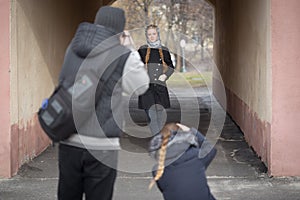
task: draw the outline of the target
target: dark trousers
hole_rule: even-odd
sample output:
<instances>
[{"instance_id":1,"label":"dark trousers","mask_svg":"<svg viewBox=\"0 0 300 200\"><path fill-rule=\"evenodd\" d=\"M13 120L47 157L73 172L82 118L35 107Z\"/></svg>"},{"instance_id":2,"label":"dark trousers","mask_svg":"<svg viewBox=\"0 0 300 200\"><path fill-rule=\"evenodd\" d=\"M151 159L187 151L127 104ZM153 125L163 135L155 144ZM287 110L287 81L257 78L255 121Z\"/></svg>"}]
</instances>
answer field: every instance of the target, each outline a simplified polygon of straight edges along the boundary
<instances>
[{"instance_id":1,"label":"dark trousers","mask_svg":"<svg viewBox=\"0 0 300 200\"><path fill-rule=\"evenodd\" d=\"M117 151L96 151L92 152L92 153L85 149L62 144L60 144L59 149L59 172L58 195L58 200L82 200L84 193L86 200L111 200L113 195L113 188L116 176ZM105 160L105 158L109 160L108 166L99 161ZM114 166L110 165L113 163Z\"/></svg>"}]
</instances>

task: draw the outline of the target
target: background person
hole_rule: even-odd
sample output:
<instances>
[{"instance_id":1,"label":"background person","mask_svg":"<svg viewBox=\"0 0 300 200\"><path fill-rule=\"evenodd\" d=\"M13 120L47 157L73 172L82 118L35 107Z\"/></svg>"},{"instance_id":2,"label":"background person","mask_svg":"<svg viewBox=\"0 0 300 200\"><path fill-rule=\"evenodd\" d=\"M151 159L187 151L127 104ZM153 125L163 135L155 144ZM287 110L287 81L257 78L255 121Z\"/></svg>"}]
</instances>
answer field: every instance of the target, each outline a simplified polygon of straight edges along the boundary
<instances>
[{"instance_id":1,"label":"background person","mask_svg":"<svg viewBox=\"0 0 300 200\"><path fill-rule=\"evenodd\" d=\"M140 47L138 51L141 57L143 62L144 62L150 78L149 88L144 94L139 96L138 102L138 106L140 109L144 109L147 114L150 123L149 125L152 133L154 134L158 133L161 129L163 125L164 118L163 114L163 110L170 107L170 102L168 90L166 84L167 79L171 76L174 71L174 68L169 51L167 47L162 46L160 38L160 34L159 29L156 25L150 25L146 27L145 33L147 40L147 44Z\"/></svg>"}]
</instances>

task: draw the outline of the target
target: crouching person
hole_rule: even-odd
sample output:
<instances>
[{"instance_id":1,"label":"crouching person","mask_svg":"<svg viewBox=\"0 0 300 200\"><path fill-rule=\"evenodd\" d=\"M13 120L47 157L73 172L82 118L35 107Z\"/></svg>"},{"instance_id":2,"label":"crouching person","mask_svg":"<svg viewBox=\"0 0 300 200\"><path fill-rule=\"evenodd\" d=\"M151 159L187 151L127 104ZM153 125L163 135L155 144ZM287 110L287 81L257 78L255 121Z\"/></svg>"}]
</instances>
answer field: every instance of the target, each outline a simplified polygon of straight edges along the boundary
<instances>
[{"instance_id":1,"label":"crouching person","mask_svg":"<svg viewBox=\"0 0 300 200\"><path fill-rule=\"evenodd\" d=\"M150 189L156 183L159 189L162 193L165 200L213 200L215 199L211 193L207 181L205 171L215 156L216 154L216 150L205 138L201 133L194 128L190 128L184 125L177 123L169 123L164 126L161 132L152 138L149 150L150 156L154 157L158 162L154 169L153 174L154 178L149 186Z\"/></svg>"}]
</instances>

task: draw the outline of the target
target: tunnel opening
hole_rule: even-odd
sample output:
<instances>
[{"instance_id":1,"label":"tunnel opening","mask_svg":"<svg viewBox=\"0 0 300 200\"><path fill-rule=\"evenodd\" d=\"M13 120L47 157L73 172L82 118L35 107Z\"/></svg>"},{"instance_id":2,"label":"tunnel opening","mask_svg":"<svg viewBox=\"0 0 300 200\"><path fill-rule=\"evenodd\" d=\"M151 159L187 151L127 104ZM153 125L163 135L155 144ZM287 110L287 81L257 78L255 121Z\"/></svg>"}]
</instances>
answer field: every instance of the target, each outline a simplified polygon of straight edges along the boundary
<instances>
[{"instance_id":1,"label":"tunnel opening","mask_svg":"<svg viewBox=\"0 0 300 200\"><path fill-rule=\"evenodd\" d=\"M167 121L180 121L180 114L181 108L176 95L177 88L189 88L185 94L187 96L193 96L195 93L194 89L199 89L203 92L203 96L199 97L199 101L203 102L205 98L209 98L208 94L211 89L212 73L214 64L212 55L213 51L214 19L214 8L211 4L204 0L196 1L136 1L120 0L115 2L111 5L125 9L127 20L126 29L130 32L133 37L136 49L145 44L145 25L154 24L159 26L162 44L170 50L173 63L176 69L174 73L167 82L168 86L170 90L172 109L168 110L168 117ZM136 108L137 102L137 97L132 96L131 107L131 116L135 122L143 124L147 121L147 117L143 111Z\"/></svg>"}]
</instances>

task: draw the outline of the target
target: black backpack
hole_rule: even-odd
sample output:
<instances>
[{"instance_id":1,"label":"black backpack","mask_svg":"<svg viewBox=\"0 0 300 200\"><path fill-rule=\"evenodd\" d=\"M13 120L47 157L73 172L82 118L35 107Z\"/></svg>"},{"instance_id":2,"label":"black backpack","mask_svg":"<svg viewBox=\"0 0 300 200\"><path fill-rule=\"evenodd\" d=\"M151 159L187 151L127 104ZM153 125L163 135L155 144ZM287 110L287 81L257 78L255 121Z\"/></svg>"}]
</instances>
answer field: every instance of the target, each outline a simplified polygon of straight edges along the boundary
<instances>
[{"instance_id":1,"label":"black backpack","mask_svg":"<svg viewBox=\"0 0 300 200\"><path fill-rule=\"evenodd\" d=\"M74 99L77 99L76 106L80 108L84 113L91 112L91 109L95 109L95 103L93 107L90 103L96 101L89 100L92 102L86 102L86 100L80 100L82 94L86 92L91 92L91 87L94 83L98 83L98 78L95 74L91 73L87 73L79 79L74 82L74 84L67 88L62 80L53 92L49 98L43 100L42 104L38 112L38 119L41 126L44 131L50 139L54 142L58 142L66 139L72 135L77 132L74 120L72 108L72 103L74 103ZM110 76L118 65L118 63L109 67L105 71L105 79L100 78L99 82L99 86L97 90L101 91L101 89L106 81ZM124 64L128 56L122 56L121 63ZM95 98L96 100L100 97L100 92L95 93ZM76 88L76 95L73 95L73 89ZM88 119L82 119L84 120L78 120L83 122Z\"/></svg>"},{"instance_id":2,"label":"black backpack","mask_svg":"<svg viewBox=\"0 0 300 200\"><path fill-rule=\"evenodd\" d=\"M42 128L49 138L55 142L57 142L68 138L71 134L76 133L76 129L73 118L72 109L72 97L70 92L65 88L60 83L55 89L51 96L43 101L41 106L38 112L38 117L40 124Z\"/></svg>"}]
</instances>

